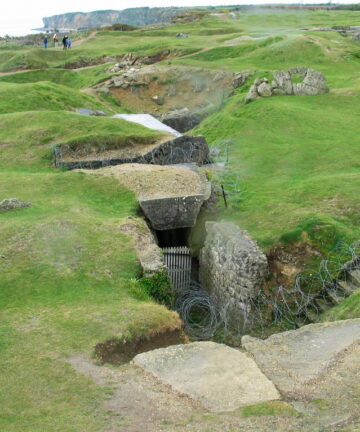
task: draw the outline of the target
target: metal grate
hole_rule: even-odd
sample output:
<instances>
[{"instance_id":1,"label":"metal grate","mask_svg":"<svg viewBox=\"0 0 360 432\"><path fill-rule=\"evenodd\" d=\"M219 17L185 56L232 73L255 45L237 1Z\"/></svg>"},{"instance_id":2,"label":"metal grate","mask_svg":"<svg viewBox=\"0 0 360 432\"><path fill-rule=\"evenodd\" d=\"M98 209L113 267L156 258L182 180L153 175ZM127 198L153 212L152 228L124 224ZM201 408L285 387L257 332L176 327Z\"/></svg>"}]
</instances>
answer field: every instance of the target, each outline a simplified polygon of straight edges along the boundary
<instances>
[{"instance_id":1,"label":"metal grate","mask_svg":"<svg viewBox=\"0 0 360 432\"><path fill-rule=\"evenodd\" d=\"M175 291L185 290L190 286L191 276L191 270L192 260L189 248L185 246L178 247L167 247L162 249L164 254L164 262L168 269L170 278L172 282Z\"/></svg>"}]
</instances>

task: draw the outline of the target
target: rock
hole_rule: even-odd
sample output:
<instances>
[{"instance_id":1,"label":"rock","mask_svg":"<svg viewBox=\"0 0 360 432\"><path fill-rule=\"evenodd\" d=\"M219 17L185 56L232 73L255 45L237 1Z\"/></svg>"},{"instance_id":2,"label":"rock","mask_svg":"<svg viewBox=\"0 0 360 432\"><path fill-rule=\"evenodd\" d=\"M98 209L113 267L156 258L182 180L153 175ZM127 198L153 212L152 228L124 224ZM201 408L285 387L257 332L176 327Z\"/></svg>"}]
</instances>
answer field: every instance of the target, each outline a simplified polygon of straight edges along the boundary
<instances>
[{"instance_id":1,"label":"rock","mask_svg":"<svg viewBox=\"0 0 360 432\"><path fill-rule=\"evenodd\" d=\"M124 78L123 76L116 76L112 77L112 82L115 87L120 87L125 83Z\"/></svg>"},{"instance_id":2,"label":"rock","mask_svg":"<svg viewBox=\"0 0 360 432\"><path fill-rule=\"evenodd\" d=\"M165 267L162 252L157 244L155 239L146 222L140 218L127 217L121 224L120 229L121 232L131 237L134 241L136 252L145 276L150 277L156 273L165 269Z\"/></svg>"},{"instance_id":3,"label":"rock","mask_svg":"<svg viewBox=\"0 0 360 432\"><path fill-rule=\"evenodd\" d=\"M109 88L105 87L98 87L100 88L96 88L96 91L99 93L109 94Z\"/></svg>"},{"instance_id":4,"label":"rock","mask_svg":"<svg viewBox=\"0 0 360 432\"><path fill-rule=\"evenodd\" d=\"M272 95L272 91L271 86L266 82L262 82L257 89L257 93L262 97L268 97Z\"/></svg>"},{"instance_id":5,"label":"rock","mask_svg":"<svg viewBox=\"0 0 360 432\"><path fill-rule=\"evenodd\" d=\"M31 204L28 202L22 202L20 201L16 198L8 198L10 199L5 199L0 202L0 211L5 211L31 207Z\"/></svg>"},{"instance_id":6,"label":"rock","mask_svg":"<svg viewBox=\"0 0 360 432\"><path fill-rule=\"evenodd\" d=\"M200 114L192 112L187 108L182 108L184 109L175 110L168 113L162 116L161 121L165 124L182 133L187 131L191 129L200 123L203 117Z\"/></svg>"},{"instance_id":7,"label":"rock","mask_svg":"<svg viewBox=\"0 0 360 432\"><path fill-rule=\"evenodd\" d=\"M177 345L151 351L137 355L133 360L135 364L154 375L163 382L169 385L175 390L185 394L202 403L205 407L214 412L232 411L242 406L279 399L280 395L274 386L259 369L253 360L243 353L228 346L211 342L198 342L184 345Z\"/></svg>"},{"instance_id":8,"label":"rock","mask_svg":"<svg viewBox=\"0 0 360 432\"><path fill-rule=\"evenodd\" d=\"M235 75L234 73L234 78L232 82L232 85L234 89L241 87L245 82L247 78L247 75L240 73L236 73Z\"/></svg>"},{"instance_id":9,"label":"rock","mask_svg":"<svg viewBox=\"0 0 360 432\"><path fill-rule=\"evenodd\" d=\"M245 100L247 102L259 97L267 97L273 95L317 95L329 92L324 75L317 71L303 67L297 67L287 70L274 71L273 75L274 79L270 87L267 78L257 78L254 83L250 88ZM299 75L303 78L303 81L299 83L293 81L292 79L294 74Z\"/></svg>"},{"instance_id":10,"label":"rock","mask_svg":"<svg viewBox=\"0 0 360 432\"><path fill-rule=\"evenodd\" d=\"M165 230L190 227L194 226L201 207L204 201L204 195L195 195L183 196L185 195L177 197L168 197L153 199L139 199L139 203L141 208L154 229L159 230Z\"/></svg>"},{"instance_id":11,"label":"rock","mask_svg":"<svg viewBox=\"0 0 360 432\"><path fill-rule=\"evenodd\" d=\"M257 92L257 87L255 84L251 86L246 97L246 101L250 101L259 97L259 96Z\"/></svg>"},{"instance_id":12,"label":"rock","mask_svg":"<svg viewBox=\"0 0 360 432\"><path fill-rule=\"evenodd\" d=\"M299 329L272 335L266 341L246 336L242 337L242 346L253 355L258 365L267 377L271 379L280 391L288 395L302 393L304 385L317 378L322 374L340 358L341 354L351 346L360 340L360 319L349 320L325 323L310 324Z\"/></svg>"},{"instance_id":13,"label":"rock","mask_svg":"<svg viewBox=\"0 0 360 432\"><path fill-rule=\"evenodd\" d=\"M281 89L285 94L292 95L314 95L326 93L329 91L326 82L326 80L323 74L315 70L304 67L297 67L289 70L275 71L274 74L275 81L273 87ZM302 76L304 80L300 83L296 83L292 82L292 76L296 74Z\"/></svg>"},{"instance_id":14,"label":"rock","mask_svg":"<svg viewBox=\"0 0 360 432\"><path fill-rule=\"evenodd\" d=\"M176 37L181 38L187 38L188 36L188 34L184 33L178 33L177 32Z\"/></svg>"},{"instance_id":15,"label":"rock","mask_svg":"<svg viewBox=\"0 0 360 432\"><path fill-rule=\"evenodd\" d=\"M222 71L221 71L217 73L216 74L213 79L214 82L216 82L227 78L228 74L226 72Z\"/></svg>"},{"instance_id":16,"label":"rock","mask_svg":"<svg viewBox=\"0 0 360 432\"><path fill-rule=\"evenodd\" d=\"M307 69L304 79L302 83L293 83L293 91L294 95L315 95L327 93L329 90L326 83L326 80L323 74L319 72L312 69Z\"/></svg>"},{"instance_id":17,"label":"rock","mask_svg":"<svg viewBox=\"0 0 360 432\"><path fill-rule=\"evenodd\" d=\"M86 108L78 108L80 109L76 109L76 112L81 114L88 115L93 115L96 113L90 109Z\"/></svg>"},{"instance_id":18,"label":"rock","mask_svg":"<svg viewBox=\"0 0 360 432\"><path fill-rule=\"evenodd\" d=\"M77 109L76 112L82 114L86 115L99 116L106 116L106 114L105 112L101 110L97 110L95 111L85 108L79 108L81 109Z\"/></svg>"},{"instance_id":19,"label":"rock","mask_svg":"<svg viewBox=\"0 0 360 432\"><path fill-rule=\"evenodd\" d=\"M207 222L205 226L206 235L204 245L200 252L199 260L200 264L200 280L204 287L213 297L220 309L227 310L227 315L230 327L237 328L250 318L250 313L248 301L257 296L264 283L268 270L268 266L266 257L254 241L247 234L232 223L220 222Z\"/></svg>"},{"instance_id":20,"label":"rock","mask_svg":"<svg viewBox=\"0 0 360 432\"><path fill-rule=\"evenodd\" d=\"M157 96L153 96L151 99L158 105L162 105L166 102L165 101L163 97L160 97L156 95Z\"/></svg>"},{"instance_id":21,"label":"rock","mask_svg":"<svg viewBox=\"0 0 360 432\"><path fill-rule=\"evenodd\" d=\"M274 82L275 80L273 87L280 88L284 91L285 94L289 95L293 94L293 85L291 79L291 75L289 71L287 70L282 70L280 71L274 71L273 75L274 77Z\"/></svg>"}]
</instances>

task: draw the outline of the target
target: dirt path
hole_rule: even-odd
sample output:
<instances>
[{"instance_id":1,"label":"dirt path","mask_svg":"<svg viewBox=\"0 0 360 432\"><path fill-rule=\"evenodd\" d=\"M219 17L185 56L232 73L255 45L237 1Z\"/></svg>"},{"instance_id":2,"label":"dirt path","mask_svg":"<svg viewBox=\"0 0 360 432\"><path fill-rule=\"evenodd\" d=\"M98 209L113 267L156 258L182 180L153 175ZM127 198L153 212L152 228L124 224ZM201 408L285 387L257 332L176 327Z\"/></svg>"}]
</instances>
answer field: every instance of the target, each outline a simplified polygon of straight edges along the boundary
<instances>
[{"instance_id":1,"label":"dirt path","mask_svg":"<svg viewBox=\"0 0 360 432\"><path fill-rule=\"evenodd\" d=\"M12 71L6 72L0 72L0 76L5 76L14 74L23 72L34 71L39 69L21 69L19 70Z\"/></svg>"},{"instance_id":2,"label":"dirt path","mask_svg":"<svg viewBox=\"0 0 360 432\"><path fill-rule=\"evenodd\" d=\"M215 47L206 47L202 49L193 53L177 57L174 57L174 59L180 59L189 57L199 54L203 52L205 52Z\"/></svg>"},{"instance_id":3,"label":"dirt path","mask_svg":"<svg viewBox=\"0 0 360 432\"><path fill-rule=\"evenodd\" d=\"M245 418L240 409L230 413L214 414L209 412L198 403L185 396L175 392L152 376L136 366L129 364L116 368L94 365L91 360L81 355L67 359L77 372L90 376L96 384L111 390L109 398L103 402L98 414L105 419L106 425L102 432L215 432L223 431L236 432L310 432L360 431L360 416L358 411L360 395L360 344L350 349L346 356L321 379L309 386L307 395L302 400L280 402L285 410L284 415L253 415ZM292 406L296 408L297 414L292 410Z\"/></svg>"},{"instance_id":4,"label":"dirt path","mask_svg":"<svg viewBox=\"0 0 360 432\"><path fill-rule=\"evenodd\" d=\"M92 32L85 38L80 39L73 42L72 45L74 46L78 46L92 38L97 34L97 31L94 31Z\"/></svg>"}]
</instances>

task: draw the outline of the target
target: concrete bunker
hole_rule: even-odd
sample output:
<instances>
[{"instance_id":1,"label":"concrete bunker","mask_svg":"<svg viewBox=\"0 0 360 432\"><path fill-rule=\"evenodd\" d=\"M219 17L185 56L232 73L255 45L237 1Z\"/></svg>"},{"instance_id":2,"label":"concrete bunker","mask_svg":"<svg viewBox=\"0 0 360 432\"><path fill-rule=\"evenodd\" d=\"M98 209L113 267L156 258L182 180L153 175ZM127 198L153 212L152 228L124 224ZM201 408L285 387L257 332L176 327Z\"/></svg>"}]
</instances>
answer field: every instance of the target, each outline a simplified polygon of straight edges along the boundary
<instances>
[{"instance_id":1,"label":"concrete bunker","mask_svg":"<svg viewBox=\"0 0 360 432\"><path fill-rule=\"evenodd\" d=\"M81 137L52 147L55 167L71 170L76 169L96 169L123 164L132 163L159 165L167 165L193 163L200 166L209 162L209 149L204 136L194 136L184 135L157 120L153 116L146 114L119 114L112 117L141 125L155 132L153 136L129 135L116 134L103 136L91 136Z\"/></svg>"}]
</instances>

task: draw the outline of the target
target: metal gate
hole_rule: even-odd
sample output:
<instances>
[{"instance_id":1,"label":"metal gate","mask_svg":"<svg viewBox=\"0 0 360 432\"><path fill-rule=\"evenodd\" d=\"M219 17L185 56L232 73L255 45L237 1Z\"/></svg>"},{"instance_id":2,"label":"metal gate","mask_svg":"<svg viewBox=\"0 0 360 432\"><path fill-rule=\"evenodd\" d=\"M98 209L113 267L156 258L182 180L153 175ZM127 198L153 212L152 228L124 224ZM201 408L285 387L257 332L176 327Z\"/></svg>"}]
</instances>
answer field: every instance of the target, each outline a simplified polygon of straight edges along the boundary
<instances>
[{"instance_id":1,"label":"metal gate","mask_svg":"<svg viewBox=\"0 0 360 432\"><path fill-rule=\"evenodd\" d=\"M192 259L190 254L190 250L185 246L178 247L167 247L162 249L164 254L164 262L168 269L170 278L172 282L175 291L184 290L188 288L190 284L191 278L191 271Z\"/></svg>"}]
</instances>

